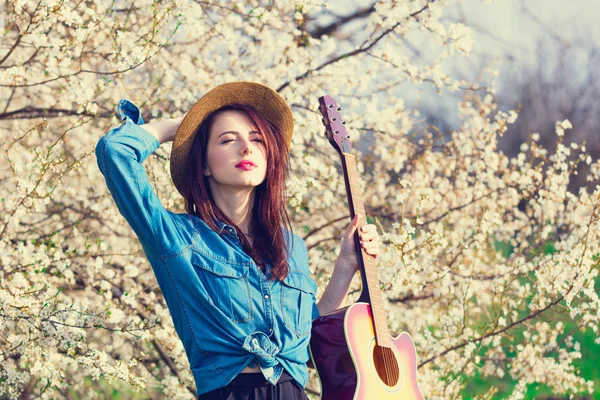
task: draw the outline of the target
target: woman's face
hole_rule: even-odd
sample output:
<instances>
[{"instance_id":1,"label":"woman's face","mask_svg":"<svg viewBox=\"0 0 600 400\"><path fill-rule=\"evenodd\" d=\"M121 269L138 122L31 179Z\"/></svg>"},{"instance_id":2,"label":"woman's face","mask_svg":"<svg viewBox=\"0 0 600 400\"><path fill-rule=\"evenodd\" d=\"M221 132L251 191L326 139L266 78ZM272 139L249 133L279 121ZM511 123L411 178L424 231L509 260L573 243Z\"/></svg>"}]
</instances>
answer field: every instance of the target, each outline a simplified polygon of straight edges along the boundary
<instances>
[{"instance_id":1,"label":"woman's face","mask_svg":"<svg viewBox=\"0 0 600 400\"><path fill-rule=\"evenodd\" d=\"M207 168L204 174L209 177L209 181L212 187L216 185L233 187L244 189L256 187L262 183L266 175L266 154L265 139L244 111L228 110L218 114L212 124L209 134L206 159ZM257 166L250 168L236 167L244 159L252 162Z\"/></svg>"}]
</instances>

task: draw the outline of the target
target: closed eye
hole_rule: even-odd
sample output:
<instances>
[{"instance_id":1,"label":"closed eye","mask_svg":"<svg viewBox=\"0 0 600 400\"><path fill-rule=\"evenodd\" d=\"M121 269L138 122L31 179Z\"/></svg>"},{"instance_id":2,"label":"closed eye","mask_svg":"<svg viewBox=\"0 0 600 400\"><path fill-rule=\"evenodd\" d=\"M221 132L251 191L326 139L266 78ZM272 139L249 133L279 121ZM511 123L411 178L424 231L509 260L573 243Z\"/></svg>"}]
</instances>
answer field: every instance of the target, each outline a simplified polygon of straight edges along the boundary
<instances>
[{"instance_id":1,"label":"closed eye","mask_svg":"<svg viewBox=\"0 0 600 400\"><path fill-rule=\"evenodd\" d=\"M234 140L230 139L228 140L226 140L221 143L224 144L229 142L231 142ZM254 139L252 140L258 142L263 143L263 140L259 139Z\"/></svg>"}]
</instances>

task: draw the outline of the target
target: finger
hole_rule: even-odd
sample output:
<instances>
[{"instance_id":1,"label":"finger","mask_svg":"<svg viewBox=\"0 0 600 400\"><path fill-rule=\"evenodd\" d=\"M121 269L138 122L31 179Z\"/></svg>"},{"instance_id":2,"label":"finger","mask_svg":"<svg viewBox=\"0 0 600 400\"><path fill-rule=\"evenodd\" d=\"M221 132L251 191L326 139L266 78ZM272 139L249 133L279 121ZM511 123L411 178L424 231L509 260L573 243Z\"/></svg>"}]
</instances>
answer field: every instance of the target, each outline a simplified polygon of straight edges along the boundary
<instances>
[{"instance_id":1,"label":"finger","mask_svg":"<svg viewBox=\"0 0 600 400\"><path fill-rule=\"evenodd\" d=\"M366 224L361 227L361 231L366 233L367 232L376 232L377 228L374 224Z\"/></svg>"},{"instance_id":2,"label":"finger","mask_svg":"<svg viewBox=\"0 0 600 400\"><path fill-rule=\"evenodd\" d=\"M374 242L368 242L365 244L365 248L367 248L371 250L379 249L379 247L378 243Z\"/></svg>"},{"instance_id":3,"label":"finger","mask_svg":"<svg viewBox=\"0 0 600 400\"><path fill-rule=\"evenodd\" d=\"M361 247L370 252L377 251L379 250L379 244L376 242L361 242Z\"/></svg>"},{"instance_id":4,"label":"finger","mask_svg":"<svg viewBox=\"0 0 600 400\"><path fill-rule=\"evenodd\" d=\"M379 234L368 233L362 234L362 232L359 236L360 240L365 241L376 241L376 239L378 239Z\"/></svg>"},{"instance_id":5,"label":"finger","mask_svg":"<svg viewBox=\"0 0 600 400\"><path fill-rule=\"evenodd\" d=\"M366 242L366 245L370 248L379 248L380 243L379 242L379 241L374 240L372 241Z\"/></svg>"},{"instance_id":6,"label":"finger","mask_svg":"<svg viewBox=\"0 0 600 400\"><path fill-rule=\"evenodd\" d=\"M370 255L374 257L377 257L378 256L380 252L377 250L372 250L374 251L370 251L369 254Z\"/></svg>"},{"instance_id":7,"label":"finger","mask_svg":"<svg viewBox=\"0 0 600 400\"><path fill-rule=\"evenodd\" d=\"M351 221L351 222L346 231L346 236L351 237L357 229L359 225L360 219L360 215L358 214L356 214L354 218Z\"/></svg>"},{"instance_id":8,"label":"finger","mask_svg":"<svg viewBox=\"0 0 600 400\"><path fill-rule=\"evenodd\" d=\"M376 257L378 256L380 252L379 249L363 248L364 252L371 256Z\"/></svg>"}]
</instances>

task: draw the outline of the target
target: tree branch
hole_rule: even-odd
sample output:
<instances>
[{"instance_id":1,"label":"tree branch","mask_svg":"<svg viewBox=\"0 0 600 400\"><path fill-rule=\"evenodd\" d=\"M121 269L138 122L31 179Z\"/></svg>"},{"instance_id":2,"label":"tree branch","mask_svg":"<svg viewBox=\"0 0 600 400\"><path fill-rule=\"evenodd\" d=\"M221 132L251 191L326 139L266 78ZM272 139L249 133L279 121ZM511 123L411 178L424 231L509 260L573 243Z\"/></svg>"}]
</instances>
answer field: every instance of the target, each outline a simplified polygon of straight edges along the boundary
<instances>
[{"instance_id":1,"label":"tree branch","mask_svg":"<svg viewBox=\"0 0 600 400\"><path fill-rule=\"evenodd\" d=\"M360 8L352 14L345 16L341 17L337 20L328 25L324 26L320 26L313 30L307 32L314 38L319 39L325 35L330 35L330 34L349 22L356 20L354 19L364 18L368 16L375 11L375 2L372 5L366 8Z\"/></svg>"},{"instance_id":2,"label":"tree branch","mask_svg":"<svg viewBox=\"0 0 600 400\"><path fill-rule=\"evenodd\" d=\"M401 23L400 21L393 26L385 31L369 44L368 46L364 47L362 45L357 49L341 55L323 63L317 67L309 70L298 76L293 79L294 81L298 81L302 80L308 76L312 73L320 70L343 59L360 54L366 52L378 43L382 39L390 33L394 31ZM415 17L422 12L428 8L430 3L431 4L436 0L431 0L422 8L409 16L410 17ZM280 92L292 83L288 81L277 88L277 92Z\"/></svg>"},{"instance_id":3,"label":"tree branch","mask_svg":"<svg viewBox=\"0 0 600 400\"><path fill-rule=\"evenodd\" d=\"M7 119L22 119L45 118L55 118L74 115L79 116L98 117L105 118L114 116L114 112L107 112L100 114L94 114L87 112L78 112L74 110L55 108L41 108L28 106L16 110L0 113L0 120Z\"/></svg>"},{"instance_id":4,"label":"tree branch","mask_svg":"<svg viewBox=\"0 0 600 400\"><path fill-rule=\"evenodd\" d=\"M519 324L520 324L535 317L554 306L564 299L564 296L560 296L544 308L537 311L519 320L514 322L499 330L494 332L490 332L478 338L471 340L467 340L459 344L449 348L445 350L437 355L431 357L424 361L419 364L417 368L420 368L433 360L442 356L450 352L458 349L465 346L470 343L476 343L481 341L487 338L504 332Z\"/></svg>"}]
</instances>

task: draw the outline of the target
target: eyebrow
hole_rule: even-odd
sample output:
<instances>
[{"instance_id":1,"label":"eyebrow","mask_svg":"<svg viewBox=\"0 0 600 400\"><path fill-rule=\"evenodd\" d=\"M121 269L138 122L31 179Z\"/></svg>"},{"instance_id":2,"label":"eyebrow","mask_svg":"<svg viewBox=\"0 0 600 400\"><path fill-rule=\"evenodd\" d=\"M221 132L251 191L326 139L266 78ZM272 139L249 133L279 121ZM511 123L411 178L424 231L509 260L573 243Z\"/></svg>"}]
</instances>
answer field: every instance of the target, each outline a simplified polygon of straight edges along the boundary
<instances>
[{"instance_id":1,"label":"eyebrow","mask_svg":"<svg viewBox=\"0 0 600 400\"><path fill-rule=\"evenodd\" d=\"M237 131L226 131L222 133L217 137L219 138L224 135L227 134L235 134L239 135L239 132ZM251 131L248 133L252 134L256 134L260 135L262 134L258 131Z\"/></svg>"}]
</instances>

